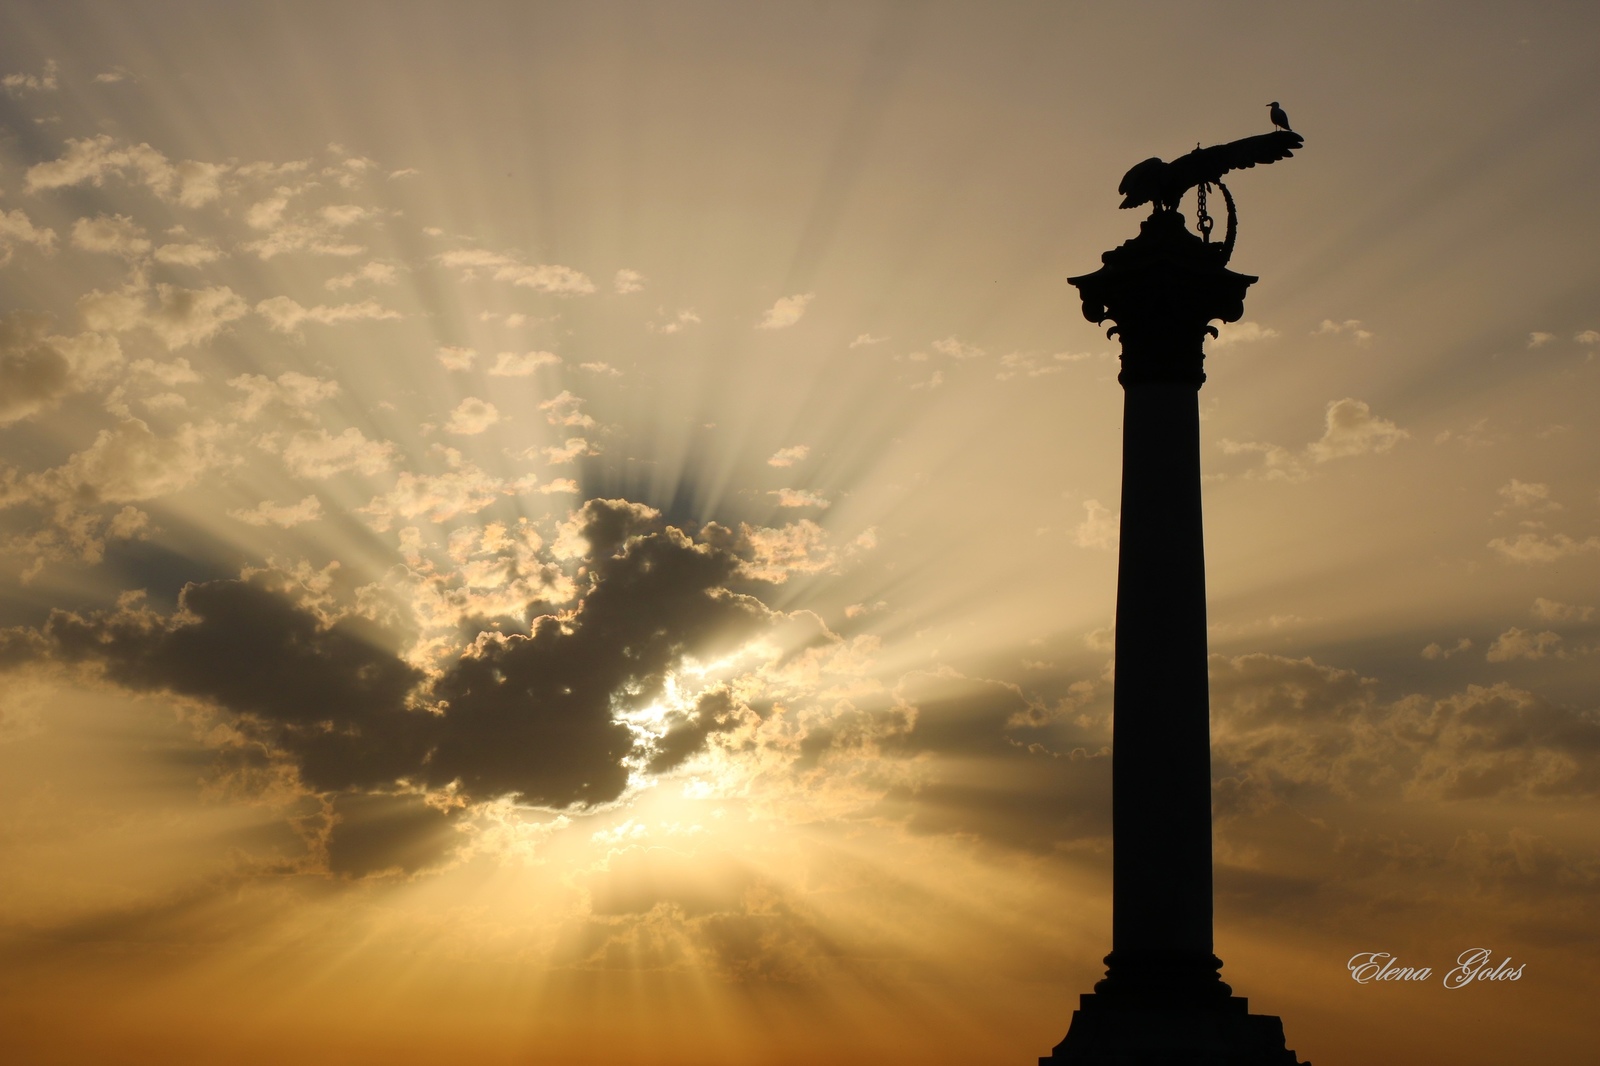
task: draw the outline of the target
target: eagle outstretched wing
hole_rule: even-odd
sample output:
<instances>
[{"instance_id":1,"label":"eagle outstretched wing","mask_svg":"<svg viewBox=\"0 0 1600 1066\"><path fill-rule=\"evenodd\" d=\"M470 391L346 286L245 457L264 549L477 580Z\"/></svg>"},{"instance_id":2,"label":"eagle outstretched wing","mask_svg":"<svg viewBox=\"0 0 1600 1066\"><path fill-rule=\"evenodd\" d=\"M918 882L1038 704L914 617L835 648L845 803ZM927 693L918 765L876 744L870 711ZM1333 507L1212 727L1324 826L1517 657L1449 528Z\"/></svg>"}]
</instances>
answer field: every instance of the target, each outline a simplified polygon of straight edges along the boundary
<instances>
[{"instance_id":1,"label":"eagle outstretched wing","mask_svg":"<svg viewBox=\"0 0 1600 1066\"><path fill-rule=\"evenodd\" d=\"M1168 163L1154 157L1137 164L1126 173L1117 191L1125 196L1121 208L1131 208L1153 202L1167 209L1175 209L1186 191L1204 183L1215 183L1228 172L1274 162L1291 156L1294 150L1303 146L1304 140L1300 134L1284 129L1193 151Z\"/></svg>"}]
</instances>

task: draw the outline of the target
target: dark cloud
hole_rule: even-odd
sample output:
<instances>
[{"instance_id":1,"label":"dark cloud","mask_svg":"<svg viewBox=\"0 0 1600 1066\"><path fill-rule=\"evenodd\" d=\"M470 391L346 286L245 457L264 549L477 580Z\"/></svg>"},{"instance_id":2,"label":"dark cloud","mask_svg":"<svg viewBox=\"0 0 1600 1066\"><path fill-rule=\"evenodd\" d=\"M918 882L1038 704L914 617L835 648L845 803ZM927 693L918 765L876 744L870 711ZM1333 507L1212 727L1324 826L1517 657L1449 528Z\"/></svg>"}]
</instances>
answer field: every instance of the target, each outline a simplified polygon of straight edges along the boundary
<instances>
[{"instance_id":1,"label":"dark cloud","mask_svg":"<svg viewBox=\"0 0 1600 1066\"><path fill-rule=\"evenodd\" d=\"M406 874L444 863L459 838L452 828L452 816L412 795L356 794L338 796L332 801L330 823L326 837L327 866L331 873L356 877L396 870Z\"/></svg>"},{"instance_id":2,"label":"dark cloud","mask_svg":"<svg viewBox=\"0 0 1600 1066\"><path fill-rule=\"evenodd\" d=\"M19 313L0 315L0 424L24 418L49 407L72 389L72 374L69 362L57 348L41 339L48 323L41 316Z\"/></svg>"},{"instance_id":3,"label":"dark cloud","mask_svg":"<svg viewBox=\"0 0 1600 1066\"><path fill-rule=\"evenodd\" d=\"M655 754L647 767L652 773L661 773L675 768L703 749L712 734L731 732L754 714L746 708L740 707L726 689L718 687L702 695L690 713L673 718L667 732L657 741Z\"/></svg>"},{"instance_id":4,"label":"dark cloud","mask_svg":"<svg viewBox=\"0 0 1600 1066\"><path fill-rule=\"evenodd\" d=\"M1591 796L1600 792L1600 717L1594 711L1564 706L1503 683L1488 686L1470 685L1463 691L1440 698L1412 695L1391 702L1378 699L1375 682L1349 671L1273 655L1253 654L1231 659L1212 657L1212 686L1214 721L1213 763L1217 778L1234 782L1223 791L1224 813L1263 808L1292 794L1319 792L1345 797L1385 795L1392 798L1461 800L1520 794L1536 796Z\"/></svg>"},{"instance_id":5,"label":"dark cloud","mask_svg":"<svg viewBox=\"0 0 1600 1066\"><path fill-rule=\"evenodd\" d=\"M0 640L0 666L40 659L97 667L106 680L134 691L164 691L201 700L232 713L243 736L294 767L304 787L316 793L339 794L327 846L330 869L350 874L428 866L448 843L445 816L396 791L454 787L467 802L514 795L526 803L559 807L605 803L622 795L639 741L617 714L646 705L662 693L666 676L686 656L707 657L729 650L773 617L759 601L724 588L740 566L739 558L662 525L655 511L623 501L593 500L579 512L580 531L589 545L579 577L585 586L575 611L533 618L527 634L482 633L463 655L432 679L397 655L395 637L361 616L326 617L265 576L189 584L171 616L135 605L88 615L55 612L40 630L10 630ZM701 748L711 734L734 727L741 713L723 693L713 693L671 726L653 760L659 770L677 765Z\"/></svg>"}]
</instances>

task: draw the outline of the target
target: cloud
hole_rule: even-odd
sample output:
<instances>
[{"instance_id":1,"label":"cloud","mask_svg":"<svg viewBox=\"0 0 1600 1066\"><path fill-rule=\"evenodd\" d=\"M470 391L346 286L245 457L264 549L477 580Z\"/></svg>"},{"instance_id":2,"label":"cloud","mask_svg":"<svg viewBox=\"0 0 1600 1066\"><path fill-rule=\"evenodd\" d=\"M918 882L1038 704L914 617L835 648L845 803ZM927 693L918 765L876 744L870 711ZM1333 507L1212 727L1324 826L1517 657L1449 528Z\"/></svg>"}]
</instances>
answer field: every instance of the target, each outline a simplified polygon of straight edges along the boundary
<instances>
[{"instance_id":1,"label":"cloud","mask_svg":"<svg viewBox=\"0 0 1600 1066\"><path fill-rule=\"evenodd\" d=\"M378 285L393 285L397 280L397 271L393 265L375 261L366 264L359 270L329 278L323 286L332 292L350 288L360 282L367 282Z\"/></svg>"},{"instance_id":2,"label":"cloud","mask_svg":"<svg viewBox=\"0 0 1600 1066\"><path fill-rule=\"evenodd\" d=\"M1325 417L1326 428L1322 438L1308 446L1307 454L1318 463L1346 457L1386 452L1410 434L1391 422L1373 415L1368 404L1351 397L1329 403Z\"/></svg>"},{"instance_id":3,"label":"cloud","mask_svg":"<svg viewBox=\"0 0 1600 1066\"><path fill-rule=\"evenodd\" d=\"M307 308L286 296L279 296L260 301L254 309L268 320L270 326L275 332L294 333L302 323L309 321L327 325L358 320L385 320L402 318L401 314L370 299L359 302L336 305L319 305Z\"/></svg>"},{"instance_id":4,"label":"cloud","mask_svg":"<svg viewBox=\"0 0 1600 1066\"><path fill-rule=\"evenodd\" d=\"M288 370L273 380L261 375L241 374L228 380L227 385L244 393L243 398L229 408L230 416L241 422L250 422L269 411L281 418L297 419L311 407L340 393L338 382Z\"/></svg>"},{"instance_id":5,"label":"cloud","mask_svg":"<svg viewBox=\"0 0 1600 1066\"><path fill-rule=\"evenodd\" d=\"M0 316L0 425L22 420L49 409L75 389L73 368L60 348L45 339L47 321L41 316L14 312Z\"/></svg>"},{"instance_id":6,"label":"cloud","mask_svg":"<svg viewBox=\"0 0 1600 1066\"><path fill-rule=\"evenodd\" d=\"M799 462L803 461L810 455L810 449L808 445L801 444L778 449L766 462L768 466L783 468L792 466Z\"/></svg>"},{"instance_id":7,"label":"cloud","mask_svg":"<svg viewBox=\"0 0 1600 1066\"><path fill-rule=\"evenodd\" d=\"M89 251L116 255L127 258L136 258L149 253L152 247L143 230L131 218L121 215L108 216L102 215L94 218L80 218L74 223L71 239L74 246Z\"/></svg>"},{"instance_id":8,"label":"cloud","mask_svg":"<svg viewBox=\"0 0 1600 1066\"><path fill-rule=\"evenodd\" d=\"M1600 551L1600 536L1591 536L1581 541L1576 540L1564 533L1558 533L1548 537L1534 532L1522 532L1511 538L1496 538L1487 543L1489 547L1508 560L1527 565L1556 562L1560 559L1593 551Z\"/></svg>"},{"instance_id":9,"label":"cloud","mask_svg":"<svg viewBox=\"0 0 1600 1066\"><path fill-rule=\"evenodd\" d=\"M1548 631L1536 633L1528 633L1516 627L1511 627L1499 635L1487 650L1485 657L1488 662L1504 662L1520 659L1539 660L1555 652L1562 639L1558 634Z\"/></svg>"},{"instance_id":10,"label":"cloud","mask_svg":"<svg viewBox=\"0 0 1600 1066\"><path fill-rule=\"evenodd\" d=\"M1556 510L1562 509L1560 504L1550 499L1550 486L1540 483L1525 483L1513 478L1506 484L1500 487L1497 491L1510 507L1521 509Z\"/></svg>"},{"instance_id":11,"label":"cloud","mask_svg":"<svg viewBox=\"0 0 1600 1066\"><path fill-rule=\"evenodd\" d=\"M597 424L594 419L580 410L585 401L566 389L556 396L539 404L539 409L545 413L549 424L567 427L592 428Z\"/></svg>"},{"instance_id":12,"label":"cloud","mask_svg":"<svg viewBox=\"0 0 1600 1066\"><path fill-rule=\"evenodd\" d=\"M459 435L477 435L501 420L501 415L494 404L476 397L466 397L452 411L444 426L447 432Z\"/></svg>"},{"instance_id":13,"label":"cloud","mask_svg":"<svg viewBox=\"0 0 1600 1066\"><path fill-rule=\"evenodd\" d=\"M17 96L37 92L52 92L58 89L57 76L58 69L55 59L47 60L42 71L37 74L19 72L6 75L0 79L0 83L10 95Z\"/></svg>"},{"instance_id":14,"label":"cloud","mask_svg":"<svg viewBox=\"0 0 1600 1066\"><path fill-rule=\"evenodd\" d=\"M447 346L438 348L436 355L441 365L450 370L465 370L470 369L477 354L474 348Z\"/></svg>"},{"instance_id":15,"label":"cloud","mask_svg":"<svg viewBox=\"0 0 1600 1066\"><path fill-rule=\"evenodd\" d=\"M812 292L779 298L763 315L756 328L771 330L787 328L798 322L814 297Z\"/></svg>"},{"instance_id":16,"label":"cloud","mask_svg":"<svg viewBox=\"0 0 1600 1066\"><path fill-rule=\"evenodd\" d=\"M1600 331L1589 329L1577 332L1572 339L1577 343L1589 346L1600 345Z\"/></svg>"},{"instance_id":17,"label":"cloud","mask_svg":"<svg viewBox=\"0 0 1600 1066\"><path fill-rule=\"evenodd\" d=\"M56 238L54 230L44 227L36 227L21 209L15 209L9 212L0 211L0 266L8 265L18 244L30 245L46 254L53 252Z\"/></svg>"},{"instance_id":18,"label":"cloud","mask_svg":"<svg viewBox=\"0 0 1600 1066\"><path fill-rule=\"evenodd\" d=\"M1208 350L1214 350L1236 344L1255 342L1274 339L1280 336L1278 331L1269 327L1264 327L1253 321L1241 321L1234 323L1224 323L1219 327L1218 334L1207 346ZM1333 324L1325 322L1324 327L1329 326Z\"/></svg>"},{"instance_id":19,"label":"cloud","mask_svg":"<svg viewBox=\"0 0 1600 1066\"><path fill-rule=\"evenodd\" d=\"M460 269L465 277L474 277L479 269L489 272L492 279L510 282L514 285L562 296L585 295L597 291L594 283L583 273L567 266L552 264L527 265L510 256L481 249L459 249L440 253L437 258L445 266Z\"/></svg>"},{"instance_id":20,"label":"cloud","mask_svg":"<svg viewBox=\"0 0 1600 1066\"><path fill-rule=\"evenodd\" d=\"M560 357L548 351L529 351L524 353L502 352L497 355L495 364L487 371L491 376L522 377L533 375L539 366L556 365L561 363Z\"/></svg>"},{"instance_id":21,"label":"cloud","mask_svg":"<svg viewBox=\"0 0 1600 1066\"><path fill-rule=\"evenodd\" d=\"M194 267L204 265L221 257L221 253L211 246L201 243L188 243L182 244L171 243L158 246L154 252L154 259L162 264Z\"/></svg>"},{"instance_id":22,"label":"cloud","mask_svg":"<svg viewBox=\"0 0 1600 1066\"><path fill-rule=\"evenodd\" d=\"M320 500L313 494L292 505L278 505L265 500L253 508L246 510L228 510L229 516L253 526L273 525L282 528L288 528L321 518L322 511Z\"/></svg>"},{"instance_id":23,"label":"cloud","mask_svg":"<svg viewBox=\"0 0 1600 1066\"><path fill-rule=\"evenodd\" d=\"M580 363L579 369L609 377L618 377L622 375L621 371L613 367L609 363L596 361Z\"/></svg>"},{"instance_id":24,"label":"cloud","mask_svg":"<svg viewBox=\"0 0 1600 1066\"><path fill-rule=\"evenodd\" d=\"M630 784L629 760L639 752L660 770L679 765L745 713L724 693L708 692L669 719L663 736L649 743L618 718L662 697L668 677L688 655L707 662L763 629L774 617L759 601L727 590L740 565L734 556L663 525L657 511L623 501L592 500L571 518L590 580L581 599L561 616L536 615L525 633L484 632L431 677L395 654L396 638L366 617L307 606L297 584L271 572L185 586L178 610L166 616L134 603L85 616L57 611L38 632L7 632L7 661L29 655L96 669L108 682L133 691L164 691L209 703L228 715L234 732L289 766L303 789L332 799L348 818L369 802L386 811L398 802L341 798L452 788L458 800L476 804L509 796L539 807L591 806L616 800ZM388 866L396 845L426 835L394 826L377 858L358 859L355 837L346 840L346 858L329 860L352 875ZM437 834L441 819L418 818Z\"/></svg>"},{"instance_id":25,"label":"cloud","mask_svg":"<svg viewBox=\"0 0 1600 1066\"><path fill-rule=\"evenodd\" d=\"M1361 320L1349 319L1339 322L1329 319L1324 319L1317 330L1313 331L1313 335L1348 335L1360 346L1367 346L1374 337L1374 333L1362 328Z\"/></svg>"},{"instance_id":26,"label":"cloud","mask_svg":"<svg viewBox=\"0 0 1600 1066\"><path fill-rule=\"evenodd\" d=\"M964 343L954 336L950 336L943 339L934 341L931 346L935 351L957 360L964 360L983 357L987 354L983 349Z\"/></svg>"},{"instance_id":27,"label":"cloud","mask_svg":"<svg viewBox=\"0 0 1600 1066\"><path fill-rule=\"evenodd\" d=\"M1064 372L1066 368L1058 362L1042 363L1039 355L1035 353L1013 352L1000 357L1000 369L996 375L996 380L1004 381L1023 376L1034 378Z\"/></svg>"},{"instance_id":28,"label":"cloud","mask_svg":"<svg viewBox=\"0 0 1600 1066\"><path fill-rule=\"evenodd\" d=\"M580 457L596 455L600 453L587 439L580 437L570 437L562 444L544 448L543 452L551 464L562 464L571 462Z\"/></svg>"},{"instance_id":29,"label":"cloud","mask_svg":"<svg viewBox=\"0 0 1600 1066\"><path fill-rule=\"evenodd\" d=\"M1448 659L1455 655L1471 649L1474 645L1472 640L1462 636L1452 648L1445 648L1436 642L1428 644L1420 653L1422 658L1429 660Z\"/></svg>"},{"instance_id":30,"label":"cloud","mask_svg":"<svg viewBox=\"0 0 1600 1066\"><path fill-rule=\"evenodd\" d=\"M121 290L108 293L95 290L79 299L78 309L90 331L125 332L140 328L150 329L170 350L198 344L216 335L229 323L243 317L249 309L243 298L226 286L197 289L188 289L165 283L154 285L153 293L141 277L137 276Z\"/></svg>"},{"instance_id":31,"label":"cloud","mask_svg":"<svg viewBox=\"0 0 1600 1066\"><path fill-rule=\"evenodd\" d=\"M1389 701L1380 700L1376 681L1310 661L1256 653L1232 659L1212 656L1213 758L1216 778L1252 779L1269 793L1282 797L1318 788L1336 796L1438 801L1485 798L1500 795L1593 795L1600 792L1600 716L1552 703L1503 683L1490 686L1468 685L1464 691L1440 698L1412 695ZM1539 648L1536 635L1526 646Z\"/></svg>"},{"instance_id":32,"label":"cloud","mask_svg":"<svg viewBox=\"0 0 1600 1066\"><path fill-rule=\"evenodd\" d=\"M692 309L679 310L675 315L669 316L664 308L658 308L658 315L663 316L663 321L646 322L646 329L651 332L668 335L676 333L690 325L701 323L701 317Z\"/></svg>"},{"instance_id":33,"label":"cloud","mask_svg":"<svg viewBox=\"0 0 1600 1066\"><path fill-rule=\"evenodd\" d=\"M887 335L883 336L876 336L870 333L860 333L855 339L851 341L848 347L851 349L883 343L890 339Z\"/></svg>"},{"instance_id":34,"label":"cloud","mask_svg":"<svg viewBox=\"0 0 1600 1066\"><path fill-rule=\"evenodd\" d=\"M1084 501L1085 518L1074 530L1073 539L1077 546L1102 550L1113 550L1117 547L1120 528L1120 515L1112 512L1097 500L1092 499Z\"/></svg>"},{"instance_id":35,"label":"cloud","mask_svg":"<svg viewBox=\"0 0 1600 1066\"><path fill-rule=\"evenodd\" d=\"M1526 346L1529 349L1535 349L1543 346L1556 339L1556 335L1552 333L1541 331L1534 331L1529 334Z\"/></svg>"},{"instance_id":36,"label":"cloud","mask_svg":"<svg viewBox=\"0 0 1600 1066\"><path fill-rule=\"evenodd\" d=\"M817 494L807 491L788 488L783 488L767 493L777 497L778 506L784 508L815 507L821 509L831 508L831 501Z\"/></svg>"},{"instance_id":37,"label":"cloud","mask_svg":"<svg viewBox=\"0 0 1600 1066\"><path fill-rule=\"evenodd\" d=\"M436 523L443 523L460 515L477 513L513 489L504 481L490 475L452 449L441 449L448 469L436 474L424 474L411 471L400 472L393 490L375 498L360 510L371 517L373 526L380 531L387 530L395 517L414 519L420 516Z\"/></svg>"},{"instance_id":38,"label":"cloud","mask_svg":"<svg viewBox=\"0 0 1600 1066\"><path fill-rule=\"evenodd\" d=\"M622 268L617 271L614 278L614 289L617 294L629 294L641 291L644 287L645 277L638 271L626 268Z\"/></svg>"},{"instance_id":39,"label":"cloud","mask_svg":"<svg viewBox=\"0 0 1600 1066\"><path fill-rule=\"evenodd\" d=\"M261 442L266 449L280 454L288 470L298 478L323 479L348 470L371 476L389 468L398 450L392 442L370 440L356 427L348 427L338 434L331 434L324 428L310 429L297 432L280 441L267 437Z\"/></svg>"},{"instance_id":40,"label":"cloud","mask_svg":"<svg viewBox=\"0 0 1600 1066\"><path fill-rule=\"evenodd\" d=\"M160 152L145 143L133 146L120 146L107 134L92 138L67 140L67 152L57 160L37 164L27 169L24 187L29 194L87 183L100 187L107 176L125 177L130 173L160 199L189 207L200 207L221 195L220 180L230 169L225 165L188 161L173 164Z\"/></svg>"},{"instance_id":41,"label":"cloud","mask_svg":"<svg viewBox=\"0 0 1600 1066\"><path fill-rule=\"evenodd\" d=\"M1533 603L1532 612L1535 617L1548 622L1588 622L1594 618L1595 610L1594 606L1571 605L1539 597Z\"/></svg>"}]
</instances>

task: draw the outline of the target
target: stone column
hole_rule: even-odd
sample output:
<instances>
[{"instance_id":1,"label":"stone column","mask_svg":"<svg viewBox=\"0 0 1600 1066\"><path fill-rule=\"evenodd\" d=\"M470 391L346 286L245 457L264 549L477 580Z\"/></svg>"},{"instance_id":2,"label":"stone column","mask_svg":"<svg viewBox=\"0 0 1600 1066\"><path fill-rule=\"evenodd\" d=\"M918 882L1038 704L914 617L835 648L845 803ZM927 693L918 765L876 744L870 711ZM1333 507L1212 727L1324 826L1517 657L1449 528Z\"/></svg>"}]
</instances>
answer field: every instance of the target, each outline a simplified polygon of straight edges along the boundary
<instances>
[{"instance_id":1,"label":"stone column","mask_svg":"<svg viewBox=\"0 0 1600 1066\"><path fill-rule=\"evenodd\" d=\"M1221 247L1190 234L1178 212L1158 209L1143 223L1139 236L1105 255L1100 271L1068 280L1080 290L1085 316L1095 323L1113 320L1122 345L1120 383L1124 386L1123 482L1116 622L1113 760L1113 932L1106 976L1075 1012L1068 1034L1041 1066L1129 1066L1215 1063L1230 1066L1297 1066L1276 1017L1248 1014L1247 1003L1222 982L1212 940L1211 800L1205 586L1199 450L1198 390L1203 383L1203 341L1211 320L1238 321L1247 287L1258 279L1226 270Z\"/></svg>"}]
</instances>

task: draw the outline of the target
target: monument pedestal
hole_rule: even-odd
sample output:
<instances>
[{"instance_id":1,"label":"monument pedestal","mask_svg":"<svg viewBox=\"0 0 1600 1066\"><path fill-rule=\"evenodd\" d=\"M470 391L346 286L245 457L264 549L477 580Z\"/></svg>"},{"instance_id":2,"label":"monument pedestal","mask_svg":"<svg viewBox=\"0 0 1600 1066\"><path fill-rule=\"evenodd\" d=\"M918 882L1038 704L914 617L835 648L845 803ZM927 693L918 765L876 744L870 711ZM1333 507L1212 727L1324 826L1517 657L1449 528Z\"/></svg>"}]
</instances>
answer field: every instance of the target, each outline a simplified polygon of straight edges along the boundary
<instances>
[{"instance_id":1,"label":"monument pedestal","mask_svg":"<svg viewBox=\"0 0 1600 1066\"><path fill-rule=\"evenodd\" d=\"M1073 1012L1068 1034L1050 1055L1039 1058L1039 1066L1305 1066L1287 1046L1282 1023L1278 1016L1250 1014L1246 997L1229 996L1213 1004L1165 1005L1121 1003L1100 994L1083 994L1079 1009Z\"/></svg>"}]
</instances>

